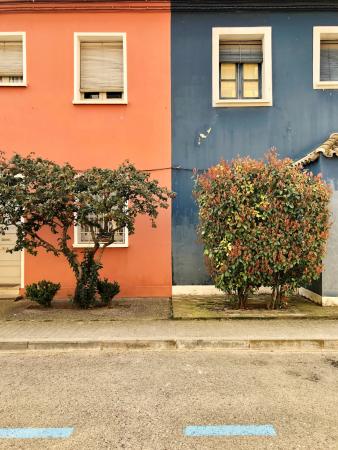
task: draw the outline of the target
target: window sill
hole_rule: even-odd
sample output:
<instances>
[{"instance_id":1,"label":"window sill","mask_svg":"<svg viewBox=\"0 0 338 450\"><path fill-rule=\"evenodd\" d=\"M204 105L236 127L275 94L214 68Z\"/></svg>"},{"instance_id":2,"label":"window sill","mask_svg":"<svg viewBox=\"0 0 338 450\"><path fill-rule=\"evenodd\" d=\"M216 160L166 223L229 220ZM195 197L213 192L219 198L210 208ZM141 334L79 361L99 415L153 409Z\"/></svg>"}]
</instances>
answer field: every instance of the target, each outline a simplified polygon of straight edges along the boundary
<instances>
[{"instance_id":1,"label":"window sill","mask_svg":"<svg viewBox=\"0 0 338 450\"><path fill-rule=\"evenodd\" d=\"M92 244L82 244L74 243L73 246L73 248L91 248L95 246ZM107 248L127 248L128 246L128 244L126 243L122 244L113 244L108 246ZM99 246L102 247L102 245Z\"/></svg>"},{"instance_id":2,"label":"window sill","mask_svg":"<svg viewBox=\"0 0 338 450\"><path fill-rule=\"evenodd\" d=\"M261 107L272 106L273 104L272 100L262 99L252 99L244 100L246 99L236 100L223 100L219 99L213 102L213 107Z\"/></svg>"},{"instance_id":3,"label":"window sill","mask_svg":"<svg viewBox=\"0 0 338 450\"><path fill-rule=\"evenodd\" d=\"M100 100L84 100L74 99L72 103L75 105L105 105L120 104L124 105L128 104L128 101L123 99L119 99L105 100L104 101Z\"/></svg>"},{"instance_id":4,"label":"window sill","mask_svg":"<svg viewBox=\"0 0 338 450\"><path fill-rule=\"evenodd\" d=\"M320 82L314 83L313 88L314 89L323 90L338 89L338 81L331 81L327 82Z\"/></svg>"},{"instance_id":5,"label":"window sill","mask_svg":"<svg viewBox=\"0 0 338 450\"><path fill-rule=\"evenodd\" d=\"M1 83L0 81L0 87L27 87L27 83Z\"/></svg>"}]
</instances>

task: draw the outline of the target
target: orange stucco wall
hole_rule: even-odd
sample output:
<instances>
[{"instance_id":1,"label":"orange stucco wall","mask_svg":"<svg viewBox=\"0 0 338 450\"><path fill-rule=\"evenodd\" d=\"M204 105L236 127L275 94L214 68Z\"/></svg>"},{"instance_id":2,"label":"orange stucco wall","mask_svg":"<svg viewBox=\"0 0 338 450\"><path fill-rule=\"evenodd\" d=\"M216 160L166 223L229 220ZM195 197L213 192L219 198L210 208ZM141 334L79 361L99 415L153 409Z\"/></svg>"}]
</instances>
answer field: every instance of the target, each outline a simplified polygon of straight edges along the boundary
<instances>
[{"instance_id":1,"label":"orange stucco wall","mask_svg":"<svg viewBox=\"0 0 338 450\"><path fill-rule=\"evenodd\" d=\"M28 87L0 87L0 149L10 154L15 151L24 154L32 152L59 162L68 161L78 169L83 169L94 165L113 168L127 158L141 169L151 169L171 167L170 146L170 12L109 12L99 13L69 12L63 13L49 13L1 14L0 19L0 31L25 31L27 42L27 71ZM102 275L121 283L121 296L171 296L171 234L170 209L160 213L157 229L152 229L147 218L137 219L135 235L130 236L128 248L107 249L103 259ZM73 79L74 63L73 32L127 32L128 92L128 105L73 105ZM26 284L45 278L62 283L61 296L71 294L74 286L73 275L64 260L42 252L38 257L25 255L24 279ZM170 170L160 170L153 174L164 185L171 187Z\"/></svg>"}]
</instances>

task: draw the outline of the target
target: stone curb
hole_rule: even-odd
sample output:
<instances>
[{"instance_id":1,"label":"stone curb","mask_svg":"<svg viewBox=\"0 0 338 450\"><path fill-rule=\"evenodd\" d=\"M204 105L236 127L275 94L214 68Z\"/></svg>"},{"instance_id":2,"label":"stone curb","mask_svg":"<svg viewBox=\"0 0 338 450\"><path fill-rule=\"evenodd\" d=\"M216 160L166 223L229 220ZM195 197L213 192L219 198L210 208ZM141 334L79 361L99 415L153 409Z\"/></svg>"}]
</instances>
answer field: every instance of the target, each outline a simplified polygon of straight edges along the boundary
<instances>
[{"instance_id":1,"label":"stone curb","mask_svg":"<svg viewBox=\"0 0 338 450\"><path fill-rule=\"evenodd\" d=\"M173 316L172 320L177 321L214 321L242 321L249 320L272 321L295 320L295 321L300 320L316 321L317 320L338 320L338 316L337 314L314 315L299 314L299 315L294 314L284 315L247 315L235 314L229 315L210 317L200 316L195 316L191 317L187 316Z\"/></svg>"},{"instance_id":2,"label":"stone curb","mask_svg":"<svg viewBox=\"0 0 338 450\"><path fill-rule=\"evenodd\" d=\"M46 350L50 351L77 350L181 350L242 350L265 351L316 351L329 350L338 351L338 339L236 339L233 340L223 339L159 339L155 340L149 339L117 339L113 340L99 340L95 341L91 340L55 341L42 340L20 341L4 341L0 342L0 352L17 351L25 351Z\"/></svg>"},{"instance_id":3,"label":"stone curb","mask_svg":"<svg viewBox=\"0 0 338 450\"><path fill-rule=\"evenodd\" d=\"M26 323L76 323L103 323L105 324L113 322L128 322L132 324L135 321L149 322L152 321L162 321L164 322L169 321L174 322L197 321L250 321L254 320L265 321L277 321L292 320L296 321L301 320L313 321L324 320L338 320L338 314L312 315L299 314L299 315L294 314L286 315L270 315L272 316L264 315L248 315L235 314L231 315L217 316L212 317L198 316L184 316L174 315L169 318L150 318L132 319L110 318L75 318L69 319L47 318L22 319L10 318L0 319L0 324L17 323L17 324Z\"/></svg>"}]
</instances>

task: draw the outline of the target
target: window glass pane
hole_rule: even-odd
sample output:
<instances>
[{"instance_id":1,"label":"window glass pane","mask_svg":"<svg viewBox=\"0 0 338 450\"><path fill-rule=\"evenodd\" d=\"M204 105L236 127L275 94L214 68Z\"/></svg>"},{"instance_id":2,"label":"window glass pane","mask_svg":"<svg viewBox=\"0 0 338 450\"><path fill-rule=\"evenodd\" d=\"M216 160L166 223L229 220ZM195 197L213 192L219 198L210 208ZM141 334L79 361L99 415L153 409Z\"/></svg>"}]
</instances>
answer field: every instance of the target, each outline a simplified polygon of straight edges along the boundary
<instances>
[{"instance_id":1,"label":"window glass pane","mask_svg":"<svg viewBox=\"0 0 338 450\"><path fill-rule=\"evenodd\" d=\"M12 83L19 83L23 81L23 77L21 76L11 76L13 77L9 77L9 82Z\"/></svg>"},{"instance_id":2,"label":"window glass pane","mask_svg":"<svg viewBox=\"0 0 338 450\"><path fill-rule=\"evenodd\" d=\"M258 81L244 81L243 84L243 97L246 98L255 98L259 97L259 85Z\"/></svg>"},{"instance_id":3,"label":"window glass pane","mask_svg":"<svg viewBox=\"0 0 338 450\"><path fill-rule=\"evenodd\" d=\"M98 93L92 92L85 92L84 94L84 98L87 99L98 99L100 98L100 94L97 92Z\"/></svg>"},{"instance_id":4,"label":"window glass pane","mask_svg":"<svg viewBox=\"0 0 338 450\"><path fill-rule=\"evenodd\" d=\"M221 63L221 79L235 80L236 78L236 64L227 63L223 63L222 65Z\"/></svg>"},{"instance_id":5,"label":"window glass pane","mask_svg":"<svg viewBox=\"0 0 338 450\"><path fill-rule=\"evenodd\" d=\"M122 92L107 92L106 94L106 98L109 99L117 99L115 98L121 99L122 97Z\"/></svg>"},{"instance_id":6,"label":"window glass pane","mask_svg":"<svg viewBox=\"0 0 338 450\"><path fill-rule=\"evenodd\" d=\"M226 98L236 98L237 96L236 81L222 81L221 84L221 97Z\"/></svg>"},{"instance_id":7,"label":"window glass pane","mask_svg":"<svg viewBox=\"0 0 338 450\"><path fill-rule=\"evenodd\" d=\"M258 80L258 64L249 64L245 63L247 64L243 64L243 78L245 79L254 80Z\"/></svg>"},{"instance_id":8,"label":"window glass pane","mask_svg":"<svg viewBox=\"0 0 338 450\"><path fill-rule=\"evenodd\" d=\"M79 243L93 243L92 238L90 225L79 225L78 229L79 231ZM104 215L100 217L99 223L103 229L102 231L107 231L108 235L111 229L115 227L115 222L107 220ZM122 229L115 232L115 243L125 243L125 228ZM101 244L107 241L104 236L104 232L100 235L102 235ZM94 232L97 236L101 230L98 228L94 228ZM93 215L88 217L96 218Z\"/></svg>"}]
</instances>

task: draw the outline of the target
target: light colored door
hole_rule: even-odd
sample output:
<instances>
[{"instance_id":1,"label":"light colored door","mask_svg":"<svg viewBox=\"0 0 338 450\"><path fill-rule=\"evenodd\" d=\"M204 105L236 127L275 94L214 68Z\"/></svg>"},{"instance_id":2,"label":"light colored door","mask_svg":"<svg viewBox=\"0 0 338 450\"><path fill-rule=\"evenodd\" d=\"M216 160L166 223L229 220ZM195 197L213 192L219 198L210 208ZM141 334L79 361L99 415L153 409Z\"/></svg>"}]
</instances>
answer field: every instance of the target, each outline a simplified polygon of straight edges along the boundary
<instances>
[{"instance_id":1,"label":"light colored door","mask_svg":"<svg viewBox=\"0 0 338 450\"><path fill-rule=\"evenodd\" d=\"M10 285L13 286L19 286L21 277L21 252L7 253L6 250L14 247L16 240L16 228L13 226L7 231L5 235L0 235L0 286Z\"/></svg>"}]
</instances>

